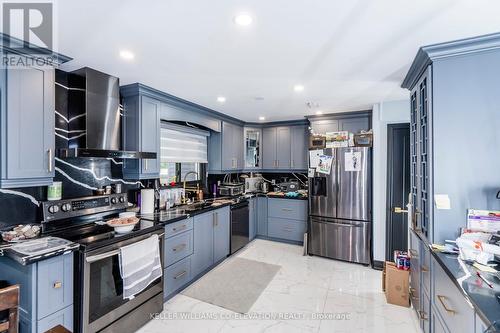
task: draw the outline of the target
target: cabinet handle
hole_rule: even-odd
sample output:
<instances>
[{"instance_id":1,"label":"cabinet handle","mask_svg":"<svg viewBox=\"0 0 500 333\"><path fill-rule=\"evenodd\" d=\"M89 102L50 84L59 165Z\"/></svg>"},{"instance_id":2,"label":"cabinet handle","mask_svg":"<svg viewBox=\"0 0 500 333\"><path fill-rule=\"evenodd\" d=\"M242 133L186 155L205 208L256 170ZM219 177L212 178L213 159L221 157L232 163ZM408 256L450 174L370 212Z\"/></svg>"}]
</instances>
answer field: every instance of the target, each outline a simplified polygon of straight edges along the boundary
<instances>
[{"instance_id":1,"label":"cabinet handle","mask_svg":"<svg viewBox=\"0 0 500 333\"><path fill-rule=\"evenodd\" d=\"M418 300L418 297L414 295L415 289L416 288L410 288L410 296L412 300Z\"/></svg>"},{"instance_id":2,"label":"cabinet handle","mask_svg":"<svg viewBox=\"0 0 500 333\"><path fill-rule=\"evenodd\" d=\"M410 253L414 258L418 258L418 252L415 250L414 249L410 249L409 251Z\"/></svg>"},{"instance_id":3,"label":"cabinet handle","mask_svg":"<svg viewBox=\"0 0 500 333\"><path fill-rule=\"evenodd\" d=\"M290 163L291 168L295 167L294 166L294 162L292 159Z\"/></svg>"},{"instance_id":4,"label":"cabinet handle","mask_svg":"<svg viewBox=\"0 0 500 333\"><path fill-rule=\"evenodd\" d=\"M48 154L48 171L50 174L53 170L53 166L52 161L53 157L52 154L52 150L50 147L47 152Z\"/></svg>"},{"instance_id":5,"label":"cabinet handle","mask_svg":"<svg viewBox=\"0 0 500 333\"><path fill-rule=\"evenodd\" d=\"M218 212L215 212L215 226L218 226Z\"/></svg>"},{"instance_id":6,"label":"cabinet handle","mask_svg":"<svg viewBox=\"0 0 500 333\"><path fill-rule=\"evenodd\" d=\"M187 270L186 272L185 270L181 272L175 276L174 275L174 279L178 279L184 276L185 274L186 276Z\"/></svg>"},{"instance_id":7,"label":"cabinet handle","mask_svg":"<svg viewBox=\"0 0 500 333\"><path fill-rule=\"evenodd\" d=\"M421 267L421 271L425 273L429 272L429 268L427 266L423 265Z\"/></svg>"},{"instance_id":8,"label":"cabinet handle","mask_svg":"<svg viewBox=\"0 0 500 333\"><path fill-rule=\"evenodd\" d=\"M445 310L447 312L453 315L456 314L456 311L447 307L444 301L445 298L446 300L446 296L441 295L437 295L437 297L441 304Z\"/></svg>"},{"instance_id":9,"label":"cabinet handle","mask_svg":"<svg viewBox=\"0 0 500 333\"><path fill-rule=\"evenodd\" d=\"M145 159L144 162L144 169L147 170L148 170L148 159Z\"/></svg>"},{"instance_id":10,"label":"cabinet handle","mask_svg":"<svg viewBox=\"0 0 500 333\"><path fill-rule=\"evenodd\" d=\"M176 252L183 249L188 245L184 243L172 248L173 252Z\"/></svg>"},{"instance_id":11,"label":"cabinet handle","mask_svg":"<svg viewBox=\"0 0 500 333\"><path fill-rule=\"evenodd\" d=\"M428 319L428 317L426 317L426 313L423 311L419 311L418 310L420 319L427 321Z\"/></svg>"},{"instance_id":12,"label":"cabinet handle","mask_svg":"<svg viewBox=\"0 0 500 333\"><path fill-rule=\"evenodd\" d=\"M286 208L282 208L282 211L294 211L292 209Z\"/></svg>"},{"instance_id":13,"label":"cabinet handle","mask_svg":"<svg viewBox=\"0 0 500 333\"><path fill-rule=\"evenodd\" d=\"M174 228L172 229L174 232L186 229L187 227L187 225L185 224L177 228Z\"/></svg>"},{"instance_id":14,"label":"cabinet handle","mask_svg":"<svg viewBox=\"0 0 500 333\"><path fill-rule=\"evenodd\" d=\"M279 160L275 161L277 162L277 166L279 169Z\"/></svg>"},{"instance_id":15,"label":"cabinet handle","mask_svg":"<svg viewBox=\"0 0 500 333\"><path fill-rule=\"evenodd\" d=\"M53 288L56 289L60 289L62 286L62 282L58 281L57 281L53 283Z\"/></svg>"}]
</instances>

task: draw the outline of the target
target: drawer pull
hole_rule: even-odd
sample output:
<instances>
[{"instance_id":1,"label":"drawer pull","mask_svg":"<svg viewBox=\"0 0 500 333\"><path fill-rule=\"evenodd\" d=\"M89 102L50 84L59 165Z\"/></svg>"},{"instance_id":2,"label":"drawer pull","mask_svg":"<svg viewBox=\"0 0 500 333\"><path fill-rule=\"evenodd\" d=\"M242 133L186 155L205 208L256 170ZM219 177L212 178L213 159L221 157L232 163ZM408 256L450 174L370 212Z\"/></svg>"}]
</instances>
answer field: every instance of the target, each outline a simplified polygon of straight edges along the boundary
<instances>
[{"instance_id":1,"label":"drawer pull","mask_svg":"<svg viewBox=\"0 0 500 333\"><path fill-rule=\"evenodd\" d=\"M53 283L53 288L56 289L60 289L62 286L62 282L58 281L57 281Z\"/></svg>"},{"instance_id":2,"label":"drawer pull","mask_svg":"<svg viewBox=\"0 0 500 333\"><path fill-rule=\"evenodd\" d=\"M290 212L294 210L287 208L286 208L282 208L282 211L285 211Z\"/></svg>"},{"instance_id":3,"label":"drawer pull","mask_svg":"<svg viewBox=\"0 0 500 333\"><path fill-rule=\"evenodd\" d=\"M182 277L187 274L187 271L185 270L181 272L175 276L174 275L174 279L178 279Z\"/></svg>"},{"instance_id":4,"label":"drawer pull","mask_svg":"<svg viewBox=\"0 0 500 333\"><path fill-rule=\"evenodd\" d=\"M446 297L441 295L437 295L437 297L441 304L445 310L447 312L453 315L456 314L456 311L447 307L444 301L445 298L446 300Z\"/></svg>"},{"instance_id":5,"label":"drawer pull","mask_svg":"<svg viewBox=\"0 0 500 333\"><path fill-rule=\"evenodd\" d=\"M423 265L421 267L421 271L425 273L428 273L429 272L429 268L427 266Z\"/></svg>"},{"instance_id":6,"label":"drawer pull","mask_svg":"<svg viewBox=\"0 0 500 333\"><path fill-rule=\"evenodd\" d=\"M184 243L172 248L173 252L175 252L179 251L183 249L188 245Z\"/></svg>"},{"instance_id":7,"label":"drawer pull","mask_svg":"<svg viewBox=\"0 0 500 333\"><path fill-rule=\"evenodd\" d=\"M420 319L427 321L428 319L428 317L427 317L425 312L423 311L419 311L419 315Z\"/></svg>"},{"instance_id":8,"label":"drawer pull","mask_svg":"<svg viewBox=\"0 0 500 333\"><path fill-rule=\"evenodd\" d=\"M185 224L179 227L171 229L175 232L183 230L187 228L187 225Z\"/></svg>"},{"instance_id":9,"label":"drawer pull","mask_svg":"<svg viewBox=\"0 0 500 333\"><path fill-rule=\"evenodd\" d=\"M418 258L418 252L416 250L412 249L409 250L409 251L412 256L416 258Z\"/></svg>"},{"instance_id":10,"label":"drawer pull","mask_svg":"<svg viewBox=\"0 0 500 333\"><path fill-rule=\"evenodd\" d=\"M286 227L282 229L285 230L283 231L289 232L293 231L293 228L289 227Z\"/></svg>"}]
</instances>

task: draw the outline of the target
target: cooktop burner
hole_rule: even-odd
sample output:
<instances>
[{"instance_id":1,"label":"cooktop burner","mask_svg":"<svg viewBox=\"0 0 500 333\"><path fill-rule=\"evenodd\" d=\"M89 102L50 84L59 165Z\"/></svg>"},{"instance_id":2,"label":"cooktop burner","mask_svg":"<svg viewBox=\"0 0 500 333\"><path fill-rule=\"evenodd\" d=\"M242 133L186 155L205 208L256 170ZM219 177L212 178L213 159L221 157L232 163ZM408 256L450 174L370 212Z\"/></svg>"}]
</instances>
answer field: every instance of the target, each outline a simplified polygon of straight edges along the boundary
<instances>
[{"instance_id":1,"label":"cooktop burner","mask_svg":"<svg viewBox=\"0 0 500 333\"><path fill-rule=\"evenodd\" d=\"M162 227L161 226L152 221L141 219L136 225L133 230L127 233L116 233L113 228L106 225L101 225L94 222L77 227L70 228L49 233L50 235L62 238L74 242L78 243L85 249L91 249L107 245L121 240L126 239L147 233Z\"/></svg>"}]
</instances>

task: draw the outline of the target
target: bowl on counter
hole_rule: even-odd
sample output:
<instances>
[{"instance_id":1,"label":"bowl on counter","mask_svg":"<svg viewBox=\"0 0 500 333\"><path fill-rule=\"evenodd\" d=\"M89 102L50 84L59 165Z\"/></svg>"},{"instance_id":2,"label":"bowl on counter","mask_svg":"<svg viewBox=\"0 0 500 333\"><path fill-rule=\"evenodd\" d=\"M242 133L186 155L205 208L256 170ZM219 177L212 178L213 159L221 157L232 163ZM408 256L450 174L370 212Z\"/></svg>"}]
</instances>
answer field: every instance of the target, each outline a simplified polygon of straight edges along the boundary
<instances>
[{"instance_id":1,"label":"bowl on counter","mask_svg":"<svg viewBox=\"0 0 500 333\"><path fill-rule=\"evenodd\" d=\"M119 217L114 219L108 220L106 223L108 226L113 227L115 232L120 234L127 233L133 230L135 226L135 225L141 220L134 215L136 214L132 212L132 215L128 214L124 216L120 216L123 214L127 214L125 213L121 213Z\"/></svg>"}]
</instances>

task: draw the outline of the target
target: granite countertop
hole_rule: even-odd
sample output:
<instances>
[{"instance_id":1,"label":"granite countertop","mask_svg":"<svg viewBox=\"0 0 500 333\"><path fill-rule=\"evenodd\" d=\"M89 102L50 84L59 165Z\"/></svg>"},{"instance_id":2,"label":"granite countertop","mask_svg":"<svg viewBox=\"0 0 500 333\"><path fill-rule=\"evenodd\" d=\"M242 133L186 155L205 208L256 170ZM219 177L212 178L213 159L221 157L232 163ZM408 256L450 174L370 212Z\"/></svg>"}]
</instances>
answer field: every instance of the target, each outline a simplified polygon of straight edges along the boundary
<instances>
[{"instance_id":1,"label":"granite countertop","mask_svg":"<svg viewBox=\"0 0 500 333\"><path fill-rule=\"evenodd\" d=\"M442 253L430 250L433 256L463 294L470 302L474 307L478 314L485 323L492 324L500 320L500 279L494 273L480 272L488 281L492 283L493 287L492 289L478 277L476 273L478 270L474 267L458 258L458 255Z\"/></svg>"},{"instance_id":2,"label":"granite countertop","mask_svg":"<svg viewBox=\"0 0 500 333\"><path fill-rule=\"evenodd\" d=\"M269 193L257 193L256 196L259 197L278 198L282 199L299 200L307 200L308 198L309 197L300 195L296 197L287 197L284 192L271 192Z\"/></svg>"},{"instance_id":3,"label":"granite countertop","mask_svg":"<svg viewBox=\"0 0 500 333\"><path fill-rule=\"evenodd\" d=\"M182 206L163 211L158 212L153 214L141 214L137 216L143 219L153 221L160 224L165 225L172 223L197 215L228 206L232 204L231 202L226 202L222 203L218 203L215 205L210 206L197 209L188 209L184 206Z\"/></svg>"}]
</instances>

